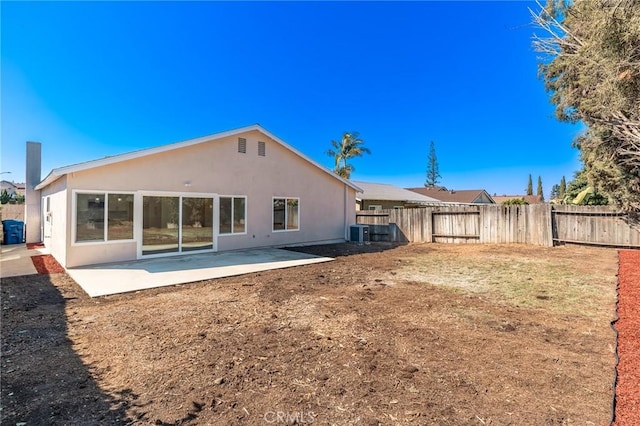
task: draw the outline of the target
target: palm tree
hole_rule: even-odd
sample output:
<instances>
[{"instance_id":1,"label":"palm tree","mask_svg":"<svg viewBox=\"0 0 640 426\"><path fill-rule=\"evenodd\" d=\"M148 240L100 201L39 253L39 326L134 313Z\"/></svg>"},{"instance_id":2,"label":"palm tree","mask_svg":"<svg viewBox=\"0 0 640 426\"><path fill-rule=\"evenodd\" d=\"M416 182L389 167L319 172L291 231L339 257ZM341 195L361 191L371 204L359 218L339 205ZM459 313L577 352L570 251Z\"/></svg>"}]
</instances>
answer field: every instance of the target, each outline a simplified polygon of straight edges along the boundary
<instances>
[{"instance_id":1,"label":"palm tree","mask_svg":"<svg viewBox=\"0 0 640 426\"><path fill-rule=\"evenodd\" d=\"M351 174L355 169L352 165L347 163L347 160L356 157L360 157L365 153L370 154L370 150L362 145L366 142L359 137L359 132L343 132L341 141L337 142L333 140L331 142L333 149L326 150L327 155L334 157L335 163L334 168L334 172L345 179L349 179Z\"/></svg>"}]
</instances>

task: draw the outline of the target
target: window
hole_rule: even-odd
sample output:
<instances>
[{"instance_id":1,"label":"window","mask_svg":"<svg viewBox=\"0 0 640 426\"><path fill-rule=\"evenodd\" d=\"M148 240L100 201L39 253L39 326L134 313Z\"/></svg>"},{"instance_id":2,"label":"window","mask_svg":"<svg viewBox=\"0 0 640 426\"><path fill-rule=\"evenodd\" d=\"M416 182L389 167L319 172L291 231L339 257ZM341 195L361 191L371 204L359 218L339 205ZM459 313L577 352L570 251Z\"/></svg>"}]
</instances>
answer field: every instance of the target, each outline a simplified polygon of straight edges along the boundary
<instances>
[{"instance_id":1,"label":"window","mask_svg":"<svg viewBox=\"0 0 640 426\"><path fill-rule=\"evenodd\" d=\"M76 241L104 241L105 237L104 232L104 221L105 211L104 207L105 201L105 194L77 194L76 215Z\"/></svg>"},{"instance_id":2,"label":"window","mask_svg":"<svg viewBox=\"0 0 640 426\"><path fill-rule=\"evenodd\" d=\"M238 138L238 152L241 153L246 153L246 139L244 138Z\"/></svg>"},{"instance_id":3,"label":"window","mask_svg":"<svg viewBox=\"0 0 640 426\"><path fill-rule=\"evenodd\" d=\"M95 193L77 193L75 214L76 224L76 242L129 240L133 239L133 194L105 193L97 192Z\"/></svg>"},{"instance_id":4,"label":"window","mask_svg":"<svg viewBox=\"0 0 640 426\"><path fill-rule=\"evenodd\" d=\"M393 206L393 209L397 210L404 209L404 206Z\"/></svg>"},{"instance_id":5,"label":"window","mask_svg":"<svg viewBox=\"0 0 640 426\"><path fill-rule=\"evenodd\" d=\"M151 194L142 196L142 255L160 255L193 251L212 250L214 246L214 232L213 213L214 197L207 194L192 194L178 195L170 194Z\"/></svg>"},{"instance_id":6,"label":"window","mask_svg":"<svg viewBox=\"0 0 640 426\"><path fill-rule=\"evenodd\" d=\"M258 155L263 157L266 156L266 146L265 142L259 141L258 144Z\"/></svg>"},{"instance_id":7,"label":"window","mask_svg":"<svg viewBox=\"0 0 640 426\"><path fill-rule=\"evenodd\" d=\"M368 210L382 210L382 205L369 205L368 208Z\"/></svg>"},{"instance_id":8,"label":"window","mask_svg":"<svg viewBox=\"0 0 640 426\"><path fill-rule=\"evenodd\" d=\"M108 240L120 240L133 239L133 210L134 198L132 194L108 194L108 219L107 236Z\"/></svg>"},{"instance_id":9,"label":"window","mask_svg":"<svg viewBox=\"0 0 640 426\"><path fill-rule=\"evenodd\" d=\"M220 197L219 234L240 234L246 232L246 197L242 196L237 197Z\"/></svg>"},{"instance_id":10,"label":"window","mask_svg":"<svg viewBox=\"0 0 640 426\"><path fill-rule=\"evenodd\" d=\"M278 231L299 230L299 198L273 198L273 231Z\"/></svg>"}]
</instances>

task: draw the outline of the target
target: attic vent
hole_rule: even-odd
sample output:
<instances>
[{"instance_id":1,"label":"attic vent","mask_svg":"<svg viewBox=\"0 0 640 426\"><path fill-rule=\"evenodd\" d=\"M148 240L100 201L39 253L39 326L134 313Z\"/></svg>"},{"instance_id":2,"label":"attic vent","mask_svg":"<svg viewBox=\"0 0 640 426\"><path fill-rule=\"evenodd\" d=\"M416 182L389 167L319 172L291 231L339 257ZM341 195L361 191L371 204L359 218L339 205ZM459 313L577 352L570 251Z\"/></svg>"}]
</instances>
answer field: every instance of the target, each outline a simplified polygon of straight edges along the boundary
<instances>
[{"instance_id":1,"label":"attic vent","mask_svg":"<svg viewBox=\"0 0 640 426\"><path fill-rule=\"evenodd\" d=\"M238 152L241 153L246 153L246 139L244 138L238 138Z\"/></svg>"},{"instance_id":2,"label":"attic vent","mask_svg":"<svg viewBox=\"0 0 640 426\"><path fill-rule=\"evenodd\" d=\"M258 144L258 155L263 157L266 156L266 146L265 142L259 141Z\"/></svg>"}]
</instances>

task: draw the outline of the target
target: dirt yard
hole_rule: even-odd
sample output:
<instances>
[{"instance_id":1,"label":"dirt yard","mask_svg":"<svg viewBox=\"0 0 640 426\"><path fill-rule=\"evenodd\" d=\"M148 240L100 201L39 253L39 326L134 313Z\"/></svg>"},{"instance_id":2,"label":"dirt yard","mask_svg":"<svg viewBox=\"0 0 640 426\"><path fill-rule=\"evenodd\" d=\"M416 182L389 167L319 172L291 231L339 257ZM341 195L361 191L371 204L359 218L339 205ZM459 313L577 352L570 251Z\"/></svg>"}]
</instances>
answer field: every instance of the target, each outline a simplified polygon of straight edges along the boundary
<instances>
[{"instance_id":1,"label":"dirt yard","mask_svg":"<svg viewBox=\"0 0 640 426\"><path fill-rule=\"evenodd\" d=\"M516 245L457 245L357 246L344 244L309 248L304 251L338 257L332 262L90 300L66 274L38 275L2 280L2 423L99 425L125 423L168 425L187 424L237 424L436 425L608 424L611 418L614 371L614 336L609 322L614 318L617 253L613 250L573 247L540 248Z\"/></svg>"}]
</instances>

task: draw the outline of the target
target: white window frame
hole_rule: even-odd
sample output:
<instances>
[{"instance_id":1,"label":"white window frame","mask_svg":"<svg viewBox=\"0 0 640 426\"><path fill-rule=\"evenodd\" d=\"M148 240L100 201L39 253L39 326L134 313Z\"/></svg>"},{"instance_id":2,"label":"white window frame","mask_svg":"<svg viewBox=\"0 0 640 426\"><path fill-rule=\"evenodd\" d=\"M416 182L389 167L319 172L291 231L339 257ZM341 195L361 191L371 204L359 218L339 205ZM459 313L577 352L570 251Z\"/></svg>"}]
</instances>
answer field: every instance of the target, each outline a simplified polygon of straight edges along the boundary
<instances>
[{"instance_id":1,"label":"white window frame","mask_svg":"<svg viewBox=\"0 0 640 426\"><path fill-rule=\"evenodd\" d=\"M301 230L301 216L300 207L301 203L299 197L281 196L272 196L271 207L272 218L271 222L272 228L272 232L276 233L285 232L295 232ZM277 230L273 229L274 219L274 213L273 204L276 199L285 199L285 216L284 221L285 229ZM287 214L286 205L288 200L298 200L298 225L297 229L286 229L287 223Z\"/></svg>"},{"instance_id":2,"label":"white window frame","mask_svg":"<svg viewBox=\"0 0 640 426\"><path fill-rule=\"evenodd\" d=\"M134 200L134 234L137 245L137 259L146 259L162 257L179 256L193 254L198 254L212 252L216 252L218 246L217 241L219 234L218 230L219 212L219 196L215 193L200 193L165 191L138 191ZM179 229L178 238L179 243L177 252L149 254L143 254L143 196L172 197L178 197L180 206L178 220ZM212 248L194 251L182 251L182 198L208 198L213 200Z\"/></svg>"},{"instance_id":3,"label":"white window frame","mask_svg":"<svg viewBox=\"0 0 640 426\"><path fill-rule=\"evenodd\" d=\"M382 205L373 205L373 204L368 206L367 210L371 211L375 211L382 210Z\"/></svg>"},{"instance_id":4,"label":"white window frame","mask_svg":"<svg viewBox=\"0 0 640 426\"><path fill-rule=\"evenodd\" d=\"M131 191L120 191L116 190L112 191L98 190L72 190L72 213L71 246L80 246L102 244L115 244L136 242L136 213L137 209L136 200L136 193ZM103 240L77 241L77 194L100 194L104 196L104 211ZM108 198L110 194L134 195L134 220L133 237L130 239L109 240L107 237L108 233Z\"/></svg>"},{"instance_id":5,"label":"white window frame","mask_svg":"<svg viewBox=\"0 0 640 426\"><path fill-rule=\"evenodd\" d=\"M248 231L248 222L247 218L248 210L248 196L244 195L218 195L218 220L217 224L218 232L218 236L226 237L227 236L232 236L247 235ZM231 207L231 215L232 221L231 232L227 232L223 233L219 228L220 224L219 222L220 210L220 198L232 198ZM235 210L234 198L244 198L244 232L234 232L233 227L233 221Z\"/></svg>"}]
</instances>

